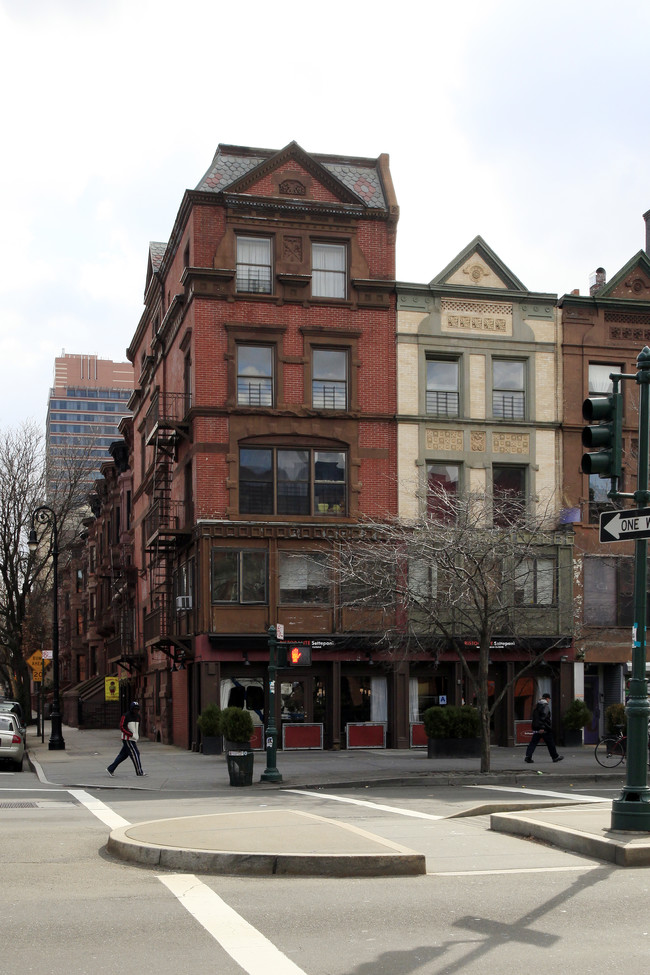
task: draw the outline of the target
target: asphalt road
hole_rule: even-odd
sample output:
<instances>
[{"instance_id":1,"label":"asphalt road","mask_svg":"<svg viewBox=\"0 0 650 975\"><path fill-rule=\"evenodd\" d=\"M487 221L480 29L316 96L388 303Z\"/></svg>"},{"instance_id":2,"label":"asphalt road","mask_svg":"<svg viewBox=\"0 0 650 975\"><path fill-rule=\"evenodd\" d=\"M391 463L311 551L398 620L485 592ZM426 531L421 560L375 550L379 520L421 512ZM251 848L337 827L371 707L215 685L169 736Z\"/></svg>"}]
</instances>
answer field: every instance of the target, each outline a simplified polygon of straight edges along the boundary
<instances>
[{"instance_id":1,"label":"asphalt road","mask_svg":"<svg viewBox=\"0 0 650 975\"><path fill-rule=\"evenodd\" d=\"M527 791L519 788L421 787L254 792L219 797L111 790L70 790L45 786L31 773L0 773L3 955L0 971L54 975L107 975L155 972L162 975L209 970L232 975L393 975L461 973L469 975L535 969L536 975L636 971L645 963L650 927L647 916L650 869L620 869L515 837L490 832L487 815L461 815L486 802L521 801ZM98 813L127 822L262 807L299 809L353 824L427 854L427 876L413 878L373 879L237 878L164 873L113 860L104 853L109 828ZM581 788L584 795L611 798L619 789Z\"/></svg>"}]
</instances>

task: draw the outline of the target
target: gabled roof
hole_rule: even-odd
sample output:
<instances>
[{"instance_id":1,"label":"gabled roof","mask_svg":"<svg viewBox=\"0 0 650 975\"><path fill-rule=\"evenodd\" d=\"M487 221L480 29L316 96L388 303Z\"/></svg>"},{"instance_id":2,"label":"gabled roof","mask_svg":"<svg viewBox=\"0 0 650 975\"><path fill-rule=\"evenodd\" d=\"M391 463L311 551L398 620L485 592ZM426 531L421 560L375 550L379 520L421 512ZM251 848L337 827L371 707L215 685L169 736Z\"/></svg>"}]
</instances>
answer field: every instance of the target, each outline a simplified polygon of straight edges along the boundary
<instances>
[{"instance_id":1,"label":"gabled roof","mask_svg":"<svg viewBox=\"0 0 650 975\"><path fill-rule=\"evenodd\" d=\"M291 142L281 151L224 145L219 145L211 165L196 187L197 192L245 192L266 174L291 160L329 188L342 202L371 209L387 209L387 203L380 175L378 160L350 158L308 153L295 142Z\"/></svg>"},{"instance_id":2,"label":"gabled roof","mask_svg":"<svg viewBox=\"0 0 650 975\"><path fill-rule=\"evenodd\" d=\"M525 286L501 260L479 234L430 282L430 287L445 285L463 285L480 287L499 288L512 291L529 291ZM491 281L487 282L483 279L490 277Z\"/></svg>"},{"instance_id":3,"label":"gabled roof","mask_svg":"<svg viewBox=\"0 0 650 975\"><path fill-rule=\"evenodd\" d=\"M638 298L646 301L650 299L650 258L644 250L640 250L628 261L624 267L615 274L613 278L597 291L593 297L604 298L611 297L615 298L620 297Z\"/></svg>"}]
</instances>

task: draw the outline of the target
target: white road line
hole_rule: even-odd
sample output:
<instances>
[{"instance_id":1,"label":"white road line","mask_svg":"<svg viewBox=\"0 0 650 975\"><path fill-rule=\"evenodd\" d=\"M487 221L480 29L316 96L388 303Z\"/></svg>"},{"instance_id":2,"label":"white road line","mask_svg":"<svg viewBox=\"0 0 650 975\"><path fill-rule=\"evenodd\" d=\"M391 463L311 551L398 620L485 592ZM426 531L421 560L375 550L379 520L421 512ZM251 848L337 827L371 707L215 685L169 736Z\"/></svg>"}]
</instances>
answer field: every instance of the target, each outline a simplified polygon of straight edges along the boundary
<instances>
[{"instance_id":1,"label":"white road line","mask_svg":"<svg viewBox=\"0 0 650 975\"><path fill-rule=\"evenodd\" d=\"M584 872L603 868L603 864L595 864L587 865L583 864L574 866L541 867L535 868L511 868L487 870L445 871L428 871L426 876L451 877L474 876L488 876L510 874L530 874L541 873L545 874L553 872Z\"/></svg>"},{"instance_id":2,"label":"white road line","mask_svg":"<svg viewBox=\"0 0 650 975\"><path fill-rule=\"evenodd\" d=\"M305 975L305 971L296 965L255 928L230 907L210 888L192 874L158 875L159 880L175 895L186 909L221 946L248 975Z\"/></svg>"},{"instance_id":3,"label":"white road line","mask_svg":"<svg viewBox=\"0 0 650 975\"><path fill-rule=\"evenodd\" d=\"M285 789L281 791L313 797L328 799L334 801L351 804L414 818L418 818L430 820L439 820L446 817L418 811L405 809L397 807L376 803L370 801L338 796L321 792L293 789Z\"/></svg>"},{"instance_id":4,"label":"white road line","mask_svg":"<svg viewBox=\"0 0 650 975\"><path fill-rule=\"evenodd\" d=\"M131 825L130 822L111 810L107 805L83 790L69 789L67 791L95 816L107 826L112 829Z\"/></svg>"},{"instance_id":5,"label":"white road line","mask_svg":"<svg viewBox=\"0 0 650 975\"><path fill-rule=\"evenodd\" d=\"M484 789L490 791L499 791L513 793L524 796L529 795L536 795L564 799L570 799L580 803L601 803L610 801L597 797L589 796L578 793L564 793L553 790L543 790L533 789L526 787L513 787L493 785L471 785L466 788Z\"/></svg>"}]
</instances>

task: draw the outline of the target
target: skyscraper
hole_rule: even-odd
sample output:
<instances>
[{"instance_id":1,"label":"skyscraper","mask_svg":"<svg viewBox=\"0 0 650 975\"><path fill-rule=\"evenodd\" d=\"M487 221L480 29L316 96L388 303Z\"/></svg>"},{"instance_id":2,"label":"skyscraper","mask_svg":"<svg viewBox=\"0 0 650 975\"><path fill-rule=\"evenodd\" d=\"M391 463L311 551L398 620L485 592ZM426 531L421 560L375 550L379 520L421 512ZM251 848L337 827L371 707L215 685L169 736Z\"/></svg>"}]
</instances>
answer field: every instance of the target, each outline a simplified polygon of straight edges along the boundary
<instances>
[{"instance_id":1,"label":"skyscraper","mask_svg":"<svg viewBox=\"0 0 650 975\"><path fill-rule=\"evenodd\" d=\"M122 418L130 412L127 405L134 389L134 369L130 362L115 362L92 355L63 354L55 360L54 383L49 396L46 425L46 452L48 475L48 494L52 491L59 475L77 464L85 472L83 480L88 481L99 475L100 465L109 458L109 445L119 437L118 427Z\"/></svg>"}]
</instances>

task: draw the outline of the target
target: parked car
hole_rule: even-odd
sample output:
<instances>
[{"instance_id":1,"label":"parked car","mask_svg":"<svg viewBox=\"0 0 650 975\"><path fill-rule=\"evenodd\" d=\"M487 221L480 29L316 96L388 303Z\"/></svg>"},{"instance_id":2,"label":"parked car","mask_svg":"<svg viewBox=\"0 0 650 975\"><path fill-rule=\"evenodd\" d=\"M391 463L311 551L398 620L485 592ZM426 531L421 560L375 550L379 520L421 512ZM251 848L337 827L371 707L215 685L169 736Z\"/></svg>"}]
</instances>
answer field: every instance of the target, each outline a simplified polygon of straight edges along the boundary
<instances>
[{"instance_id":1,"label":"parked car","mask_svg":"<svg viewBox=\"0 0 650 975\"><path fill-rule=\"evenodd\" d=\"M5 699L0 699L0 713L7 712L13 713L17 718L24 738L26 735L26 725L24 719L22 707L19 702Z\"/></svg>"},{"instance_id":2,"label":"parked car","mask_svg":"<svg viewBox=\"0 0 650 975\"><path fill-rule=\"evenodd\" d=\"M22 771L25 746L25 738L18 720L17 716L9 711L0 711L0 761L7 761L11 763L13 770L18 772Z\"/></svg>"}]
</instances>

